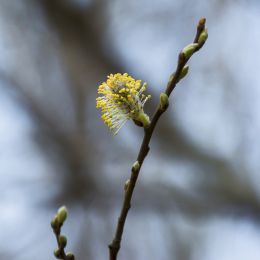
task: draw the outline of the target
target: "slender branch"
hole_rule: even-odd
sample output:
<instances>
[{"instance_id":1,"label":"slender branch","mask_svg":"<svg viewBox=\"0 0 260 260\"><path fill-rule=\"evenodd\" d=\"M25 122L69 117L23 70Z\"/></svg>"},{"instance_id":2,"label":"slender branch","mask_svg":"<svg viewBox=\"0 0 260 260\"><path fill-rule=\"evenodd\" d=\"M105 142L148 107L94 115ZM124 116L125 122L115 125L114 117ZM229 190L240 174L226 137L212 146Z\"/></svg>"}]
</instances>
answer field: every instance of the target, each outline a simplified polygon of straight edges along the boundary
<instances>
[{"instance_id":1,"label":"slender branch","mask_svg":"<svg viewBox=\"0 0 260 260\"><path fill-rule=\"evenodd\" d=\"M152 118L150 125L146 128L144 128L144 137L139 152L137 159L137 162L133 165L130 179L127 184L125 188L125 194L123 203L118 221L116 230L114 238L109 246L109 252L110 260L116 260L118 253L120 249L121 241L128 212L131 206L131 201L133 193L139 174L140 170L145 158L149 151L149 144L155 128L158 121L162 114L166 111L168 106L163 107L159 104L157 109ZM169 97L171 93L178 83L182 77L182 72L184 67L189 59L191 55L187 56L185 52L181 51L179 55L178 60L177 67L175 73L171 77L164 93ZM206 19L202 17L199 21L197 28L197 32L194 41L197 45L193 51L192 54L200 49L204 44L205 40L199 41L200 37L205 28Z\"/></svg>"},{"instance_id":2,"label":"slender branch","mask_svg":"<svg viewBox=\"0 0 260 260\"><path fill-rule=\"evenodd\" d=\"M75 258L74 254L70 252L68 253L65 252L65 248L67 244L67 238L63 235L61 235L61 229L67 217L67 210L65 206L61 207L60 207L57 213L54 217L51 222L51 226L55 235L58 247L58 248L54 250L54 255L57 259L68 260L75 260Z\"/></svg>"},{"instance_id":3,"label":"slender branch","mask_svg":"<svg viewBox=\"0 0 260 260\"><path fill-rule=\"evenodd\" d=\"M60 242L59 239L61 232L61 227L56 228L58 229L54 229L54 231L57 243L59 249L58 254L59 259L66 260L67 260L66 254L64 248L62 247Z\"/></svg>"}]
</instances>

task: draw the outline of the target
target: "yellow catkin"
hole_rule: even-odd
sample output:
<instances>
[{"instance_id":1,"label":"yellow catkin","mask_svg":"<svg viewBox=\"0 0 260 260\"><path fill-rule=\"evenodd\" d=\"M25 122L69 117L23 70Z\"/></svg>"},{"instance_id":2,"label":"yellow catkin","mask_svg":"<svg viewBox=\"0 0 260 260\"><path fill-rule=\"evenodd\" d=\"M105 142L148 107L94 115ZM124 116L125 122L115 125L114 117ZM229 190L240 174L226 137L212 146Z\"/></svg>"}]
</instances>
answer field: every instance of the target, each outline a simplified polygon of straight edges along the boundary
<instances>
[{"instance_id":1,"label":"yellow catkin","mask_svg":"<svg viewBox=\"0 0 260 260\"><path fill-rule=\"evenodd\" d=\"M106 125L111 129L115 135L123 125L128 119L133 119L138 121L141 118L146 118L146 120L149 120L149 116L145 115L143 109L143 107L146 101L152 97L149 95L147 96L142 93L146 90L147 83L141 84L141 80L136 80L126 73L122 74L119 73L115 74L111 74L108 76L107 81L102 83L98 88L98 94L100 95L96 100L96 107L101 109L102 115L101 117ZM148 123L146 122L142 122L143 124ZM144 116L139 116L144 114Z\"/></svg>"}]
</instances>

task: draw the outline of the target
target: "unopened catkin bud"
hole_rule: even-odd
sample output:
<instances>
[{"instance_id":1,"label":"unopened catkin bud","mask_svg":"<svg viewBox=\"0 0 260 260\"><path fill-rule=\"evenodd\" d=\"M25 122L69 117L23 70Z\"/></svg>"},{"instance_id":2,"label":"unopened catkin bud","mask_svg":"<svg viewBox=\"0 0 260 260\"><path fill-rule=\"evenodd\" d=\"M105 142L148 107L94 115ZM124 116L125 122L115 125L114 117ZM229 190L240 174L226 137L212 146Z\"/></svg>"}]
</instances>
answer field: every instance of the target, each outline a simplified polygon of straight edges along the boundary
<instances>
[{"instance_id":1,"label":"unopened catkin bud","mask_svg":"<svg viewBox=\"0 0 260 260\"><path fill-rule=\"evenodd\" d=\"M65 206L61 206L63 207L60 207L57 213L57 217L60 224L63 224L65 221L67 217L67 208Z\"/></svg>"},{"instance_id":2,"label":"unopened catkin bud","mask_svg":"<svg viewBox=\"0 0 260 260\"><path fill-rule=\"evenodd\" d=\"M169 79L168 82L167 87L168 89L170 85L171 85L174 78L175 73L174 73L172 74L171 74Z\"/></svg>"},{"instance_id":3,"label":"unopened catkin bud","mask_svg":"<svg viewBox=\"0 0 260 260\"><path fill-rule=\"evenodd\" d=\"M149 127L150 123L150 120L148 115L143 112L138 112L140 113L136 116L135 120L141 122L144 128L145 126L145 128Z\"/></svg>"},{"instance_id":4,"label":"unopened catkin bud","mask_svg":"<svg viewBox=\"0 0 260 260\"><path fill-rule=\"evenodd\" d=\"M136 171L135 172L139 170L140 166L139 162L137 161L135 161L132 167L132 171Z\"/></svg>"},{"instance_id":5,"label":"unopened catkin bud","mask_svg":"<svg viewBox=\"0 0 260 260\"><path fill-rule=\"evenodd\" d=\"M59 258L61 254L61 253L60 249L55 249L54 252L54 256L57 258Z\"/></svg>"},{"instance_id":6,"label":"unopened catkin bud","mask_svg":"<svg viewBox=\"0 0 260 260\"><path fill-rule=\"evenodd\" d=\"M60 235L58 239L59 245L60 247L65 248L67 244L67 240L66 236L62 235Z\"/></svg>"},{"instance_id":7,"label":"unopened catkin bud","mask_svg":"<svg viewBox=\"0 0 260 260\"><path fill-rule=\"evenodd\" d=\"M161 93L160 96L160 108L163 110L167 109L167 108L169 104L168 95L164 93Z\"/></svg>"},{"instance_id":8,"label":"unopened catkin bud","mask_svg":"<svg viewBox=\"0 0 260 260\"><path fill-rule=\"evenodd\" d=\"M75 260L74 254L70 252L66 254L66 259L69 260Z\"/></svg>"},{"instance_id":9,"label":"unopened catkin bud","mask_svg":"<svg viewBox=\"0 0 260 260\"><path fill-rule=\"evenodd\" d=\"M208 37L208 30L206 29L204 29L201 33L199 37L198 42L200 44L204 43L207 39Z\"/></svg>"},{"instance_id":10,"label":"unopened catkin bud","mask_svg":"<svg viewBox=\"0 0 260 260\"><path fill-rule=\"evenodd\" d=\"M59 227L59 223L57 215L52 219L51 223L51 227L55 230Z\"/></svg>"},{"instance_id":11,"label":"unopened catkin bud","mask_svg":"<svg viewBox=\"0 0 260 260\"><path fill-rule=\"evenodd\" d=\"M184 55L186 59L190 58L192 55L196 50L198 46L198 45L197 43L194 43L190 44L183 48L182 52Z\"/></svg>"},{"instance_id":12,"label":"unopened catkin bud","mask_svg":"<svg viewBox=\"0 0 260 260\"><path fill-rule=\"evenodd\" d=\"M199 20L198 24L199 25L197 26L204 27L206 22L206 18L203 17Z\"/></svg>"},{"instance_id":13,"label":"unopened catkin bud","mask_svg":"<svg viewBox=\"0 0 260 260\"><path fill-rule=\"evenodd\" d=\"M179 81L185 77L188 73L189 69L189 66L187 65L185 65L182 70L178 80Z\"/></svg>"},{"instance_id":14,"label":"unopened catkin bud","mask_svg":"<svg viewBox=\"0 0 260 260\"><path fill-rule=\"evenodd\" d=\"M130 182L129 178L128 181L127 179L124 185L124 191L127 192Z\"/></svg>"}]
</instances>

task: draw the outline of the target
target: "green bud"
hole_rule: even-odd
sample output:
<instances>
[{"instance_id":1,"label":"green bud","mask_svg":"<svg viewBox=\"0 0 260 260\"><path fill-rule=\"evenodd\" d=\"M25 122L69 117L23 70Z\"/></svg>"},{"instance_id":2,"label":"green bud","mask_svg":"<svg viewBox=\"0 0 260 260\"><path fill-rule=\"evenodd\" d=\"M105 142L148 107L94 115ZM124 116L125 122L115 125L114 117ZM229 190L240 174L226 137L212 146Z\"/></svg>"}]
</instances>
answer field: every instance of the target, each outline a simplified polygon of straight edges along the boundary
<instances>
[{"instance_id":1,"label":"green bud","mask_svg":"<svg viewBox=\"0 0 260 260\"><path fill-rule=\"evenodd\" d=\"M168 81L167 88L171 85L174 78L175 73L173 73L172 75L171 73L169 80Z\"/></svg>"},{"instance_id":2,"label":"green bud","mask_svg":"<svg viewBox=\"0 0 260 260\"><path fill-rule=\"evenodd\" d=\"M138 171L140 167L140 165L138 161L135 161L132 167L133 172L134 171Z\"/></svg>"},{"instance_id":3,"label":"green bud","mask_svg":"<svg viewBox=\"0 0 260 260\"><path fill-rule=\"evenodd\" d=\"M59 223L57 215L54 215L56 216L52 219L51 223L51 227L55 230L59 227Z\"/></svg>"},{"instance_id":4,"label":"green bud","mask_svg":"<svg viewBox=\"0 0 260 260\"><path fill-rule=\"evenodd\" d=\"M160 96L160 108L163 110L167 109L167 108L169 104L168 95L164 93L161 93Z\"/></svg>"},{"instance_id":5,"label":"green bud","mask_svg":"<svg viewBox=\"0 0 260 260\"><path fill-rule=\"evenodd\" d=\"M67 217L67 208L65 206L61 206L63 207L60 207L57 213L57 218L60 224L63 224L65 221Z\"/></svg>"},{"instance_id":6,"label":"green bud","mask_svg":"<svg viewBox=\"0 0 260 260\"><path fill-rule=\"evenodd\" d=\"M187 65L186 64L183 68L178 80L179 81L187 75L189 70L189 66Z\"/></svg>"},{"instance_id":7,"label":"green bud","mask_svg":"<svg viewBox=\"0 0 260 260\"><path fill-rule=\"evenodd\" d=\"M59 258L61 254L61 253L60 249L55 249L54 252L54 256L57 258Z\"/></svg>"},{"instance_id":8,"label":"green bud","mask_svg":"<svg viewBox=\"0 0 260 260\"><path fill-rule=\"evenodd\" d=\"M207 40L208 36L208 32L207 28L203 30L200 35L198 41L199 44L202 44Z\"/></svg>"},{"instance_id":9,"label":"green bud","mask_svg":"<svg viewBox=\"0 0 260 260\"><path fill-rule=\"evenodd\" d=\"M186 59L190 58L192 55L196 50L198 46L198 45L197 43L194 43L190 44L183 48L182 52L184 55Z\"/></svg>"},{"instance_id":10,"label":"green bud","mask_svg":"<svg viewBox=\"0 0 260 260\"><path fill-rule=\"evenodd\" d=\"M69 260L75 260L74 254L70 252L66 254L66 259Z\"/></svg>"},{"instance_id":11,"label":"green bud","mask_svg":"<svg viewBox=\"0 0 260 260\"><path fill-rule=\"evenodd\" d=\"M145 128L148 127L150 125L150 121L149 116L142 111L140 111L140 112L134 119L137 121L141 122L144 128L145 126Z\"/></svg>"},{"instance_id":12,"label":"green bud","mask_svg":"<svg viewBox=\"0 0 260 260\"><path fill-rule=\"evenodd\" d=\"M197 26L204 27L206 22L206 18L203 17L199 20L198 24L199 25Z\"/></svg>"},{"instance_id":13,"label":"green bud","mask_svg":"<svg viewBox=\"0 0 260 260\"><path fill-rule=\"evenodd\" d=\"M124 191L127 192L128 186L129 188L130 180L129 179L125 182L124 187Z\"/></svg>"},{"instance_id":14,"label":"green bud","mask_svg":"<svg viewBox=\"0 0 260 260\"><path fill-rule=\"evenodd\" d=\"M67 240L66 236L62 235L60 235L58 239L59 245L60 247L65 248L67 244Z\"/></svg>"}]
</instances>

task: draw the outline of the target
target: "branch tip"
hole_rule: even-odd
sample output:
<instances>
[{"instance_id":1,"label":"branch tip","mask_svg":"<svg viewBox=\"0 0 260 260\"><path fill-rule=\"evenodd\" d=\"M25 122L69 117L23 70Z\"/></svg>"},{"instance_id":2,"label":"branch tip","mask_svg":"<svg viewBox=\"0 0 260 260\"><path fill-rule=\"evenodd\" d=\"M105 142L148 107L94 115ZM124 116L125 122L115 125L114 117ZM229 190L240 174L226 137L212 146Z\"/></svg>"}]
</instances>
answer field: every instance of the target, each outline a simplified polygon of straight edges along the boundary
<instances>
[{"instance_id":1,"label":"branch tip","mask_svg":"<svg viewBox=\"0 0 260 260\"><path fill-rule=\"evenodd\" d=\"M198 25L198 27L202 28L203 27L204 27L206 23L206 19L207 18L203 17L199 20Z\"/></svg>"}]
</instances>

